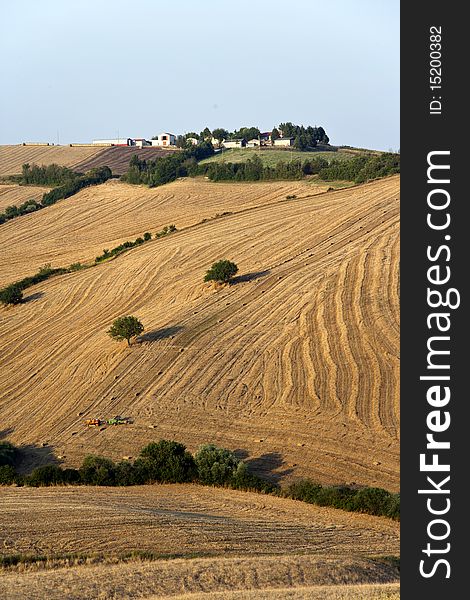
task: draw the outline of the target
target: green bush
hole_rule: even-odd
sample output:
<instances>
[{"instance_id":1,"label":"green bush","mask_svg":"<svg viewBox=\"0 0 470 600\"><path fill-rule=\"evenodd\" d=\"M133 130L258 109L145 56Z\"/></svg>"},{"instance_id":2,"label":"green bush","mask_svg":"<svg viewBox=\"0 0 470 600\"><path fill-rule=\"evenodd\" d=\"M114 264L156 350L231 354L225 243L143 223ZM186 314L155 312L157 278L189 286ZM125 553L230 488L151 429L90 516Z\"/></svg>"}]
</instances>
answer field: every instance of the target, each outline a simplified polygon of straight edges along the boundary
<instances>
[{"instance_id":1,"label":"green bush","mask_svg":"<svg viewBox=\"0 0 470 600\"><path fill-rule=\"evenodd\" d=\"M198 473L198 478L201 483L211 485L224 485L232 478L238 467L241 461L237 458L232 451L220 448L212 444L205 444L200 447L194 457Z\"/></svg>"},{"instance_id":2,"label":"green bush","mask_svg":"<svg viewBox=\"0 0 470 600\"><path fill-rule=\"evenodd\" d=\"M195 479L197 475L197 470L193 456L188 452L183 444L177 442L166 440L161 440L156 443L151 443L141 450L139 463L136 461L138 470L145 476L146 482L179 483L191 481Z\"/></svg>"},{"instance_id":3,"label":"green bush","mask_svg":"<svg viewBox=\"0 0 470 600\"><path fill-rule=\"evenodd\" d=\"M222 282L226 283L238 272L238 268L236 264L228 260L222 260L215 262L207 272L204 278L204 281L211 281Z\"/></svg>"},{"instance_id":4,"label":"green bush","mask_svg":"<svg viewBox=\"0 0 470 600\"><path fill-rule=\"evenodd\" d=\"M0 290L0 302L4 305L15 305L20 304L23 300L23 295L21 287L17 283L13 283Z\"/></svg>"},{"instance_id":5,"label":"green bush","mask_svg":"<svg viewBox=\"0 0 470 600\"><path fill-rule=\"evenodd\" d=\"M321 490L322 486L309 480L301 480L296 482L289 485L284 495L293 499L315 504L317 500L318 494Z\"/></svg>"},{"instance_id":6,"label":"green bush","mask_svg":"<svg viewBox=\"0 0 470 600\"><path fill-rule=\"evenodd\" d=\"M87 485L108 486L112 486L116 485L116 464L111 460L103 457L92 455L88 455L84 460L79 470L81 479L82 482Z\"/></svg>"},{"instance_id":7,"label":"green bush","mask_svg":"<svg viewBox=\"0 0 470 600\"><path fill-rule=\"evenodd\" d=\"M145 232L143 236L144 241L148 241L151 240L152 236L150 232Z\"/></svg>"},{"instance_id":8,"label":"green bush","mask_svg":"<svg viewBox=\"0 0 470 600\"><path fill-rule=\"evenodd\" d=\"M62 470L59 466L53 465L47 465L36 468L26 479L27 485L35 487L56 485L64 483Z\"/></svg>"},{"instance_id":9,"label":"green bush","mask_svg":"<svg viewBox=\"0 0 470 600\"><path fill-rule=\"evenodd\" d=\"M400 495L391 493L383 489L369 487L358 489L347 486L322 486L309 480L301 480L289 485L287 489L283 491L283 496L322 506L330 506L345 510L365 513L378 516L386 516L396 520L400 520Z\"/></svg>"},{"instance_id":10,"label":"green bush","mask_svg":"<svg viewBox=\"0 0 470 600\"><path fill-rule=\"evenodd\" d=\"M11 485L16 482L17 476L15 469L11 465L7 464L0 465L0 485Z\"/></svg>"},{"instance_id":11,"label":"green bush","mask_svg":"<svg viewBox=\"0 0 470 600\"><path fill-rule=\"evenodd\" d=\"M389 515L390 512L395 513L397 506L395 495L394 495L383 489L372 487L364 487L366 488L359 489L352 500L351 509L358 512L364 512L373 515Z\"/></svg>"}]
</instances>

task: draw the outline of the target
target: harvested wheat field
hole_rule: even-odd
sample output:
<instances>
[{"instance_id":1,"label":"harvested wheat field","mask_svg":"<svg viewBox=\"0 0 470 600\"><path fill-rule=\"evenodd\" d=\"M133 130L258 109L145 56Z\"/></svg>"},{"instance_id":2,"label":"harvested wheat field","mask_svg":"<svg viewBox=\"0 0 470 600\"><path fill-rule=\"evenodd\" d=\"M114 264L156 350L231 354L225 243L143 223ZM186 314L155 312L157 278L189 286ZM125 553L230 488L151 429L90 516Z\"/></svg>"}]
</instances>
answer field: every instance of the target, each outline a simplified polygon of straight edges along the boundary
<instances>
[{"instance_id":1,"label":"harvested wheat field","mask_svg":"<svg viewBox=\"0 0 470 600\"><path fill-rule=\"evenodd\" d=\"M67 167L72 168L86 159L103 151L103 147L97 147L43 146L0 145L0 176L18 174L22 172L22 165L26 163L42 165L56 164Z\"/></svg>"},{"instance_id":2,"label":"harvested wheat field","mask_svg":"<svg viewBox=\"0 0 470 600\"><path fill-rule=\"evenodd\" d=\"M0 184L0 213L8 206L18 206L28 200L33 199L39 202L42 198L43 194L49 191L52 188L41 186L23 186L12 184Z\"/></svg>"},{"instance_id":3,"label":"harvested wheat field","mask_svg":"<svg viewBox=\"0 0 470 600\"><path fill-rule=\"evenodd\" d=\"M337 510L317 507L290 500L237 491L189 485L164 485L117 489L72 487L35 489L11 488L2 490L2 510L0 514L1 554L5 556L17 553L30 557L50 556L48 563L21 565L3 572L0 587L9 598L20 598L28 590L27 598L135 598L175 596L184 593L229 591L239 589L260 591L264 588L291 588L319 585L389 583L398 581L398 572L394 563L379 556L396 556L399 551L399 524L388 519L347 513ZM154 560L122 559L134 551L154 554ZM64 569L68 552L77 555L68 559L68 568Z\"/></svg>"},{"instance_id":4,"label":"harvested wheat field","mask_svg":"<svg viewBox=\"0 0 470 600\"><path fill-rule=\"evenodd\" d=\"M76 171L84 172L90 169L99 167L108 166L115 175L121 175L128 171L130 159L136 154L140 160L151 161L167 155L176 150L171 150L154 147L147 147L143 148L133 147L111 147L107 148L101 148L101 152L91 155L75 165Z\"/></svg>"},{"instance_id":5,"label":"harvested wheat field","mask_svg":"<svg viewBox=\"0 0 470 600\"><path fill-rule=\"evenodd\" d=\"M215 184L205 180L183 179L153 190L143 186L134 186L111 180L102 185L86 188L74 196L42 210L40 214L23 216L0 227L0 245L8 247L8 252L0 256L0 285L34 273L44 264L51 263L53 267L67 266L74 262L92 260L106 248L112 248L127 240L133 240L147 231L154 233L166 225L174 224L180 229L228 211L232 212L285 200L286 195L310 196L325 190L325 185L313 186L300 182L285 182L250 184Z\"/></svg>"},{"instance_id":6,"label":"harvested wheat field","mask_svg":"<svg viewBox=\"0 0 470 600\"><path fill-rule=\"evenodd\" d=\"M398 379L398 343L399 177L392 177L361 186L283 202L256 202L256 207L190 227L162 239L152 241L98 267L51 279L28 290L29 302L0 311L3 346L0 413L11 442L30 445L31 465L54 453L67 465L77 465L89 451L113 457L136 456L142 445L159 438L177 439L193 450L201 443L212 441L244 455L255 471L279 479L308 476L323 483L352 483L376 485L395 492L399 484ZM105 333L115 317L125 314L137 315L147 330L131 348L113 341ZM236 261L240 277L231 285L217 289L201 281L206 270L219 257ZM12 256L18 271L37 260L35 245L41 233L31 231L33 217L42 219L47 210L17 220L19 236L22 219L30 236L27 257ZM79 226L72 235L64 222L61 238L49 236L68 255L61 265L85 255L85 243L76 250ZM84 426L85 418L108 418L116 414L132 417L134 424L91 431ZM178 182L157 190L136 189L136 194L172 194ZM185 220L170 219L180 228L198 220L188 214ZM257 185L240 185L240 196L252 194ZM116 193L114 204L117 215L125 198ZM82 202L84 228L90 217ZM14 274L4 262L5 279ZM134 222L139 210L133 209L128 218Z\"/></svg>"}]
</instances>

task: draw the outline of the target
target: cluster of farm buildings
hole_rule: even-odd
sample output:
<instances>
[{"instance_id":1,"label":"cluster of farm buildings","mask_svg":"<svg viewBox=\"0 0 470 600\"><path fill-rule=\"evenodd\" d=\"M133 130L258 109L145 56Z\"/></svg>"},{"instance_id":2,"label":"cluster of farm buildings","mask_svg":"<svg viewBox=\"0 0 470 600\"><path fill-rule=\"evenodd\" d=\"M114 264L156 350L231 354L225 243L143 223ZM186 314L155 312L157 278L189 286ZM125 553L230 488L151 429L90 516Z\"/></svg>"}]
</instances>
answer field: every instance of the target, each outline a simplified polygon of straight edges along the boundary
<instances>
[{"instance_id":1,"label":"cluster of farm buildings","mask_svg":"<svg viewBox=\"0 0 470 600\"><path fill-rule=\"evenodd\" d=\"M93 140L92 145L115 146L156 147L175 147L177 136L171 133L164 132L150 140L143 138L123 138L111 139ZM247 141L242 138L222 140L222 141L212 137L210 140L215 147L226 148L237 148L267 146L293 146L294 139L290 137L280 137L271 141L271 132L260 133L259 137ZM194 145L198 144L199 140L193 137L189 137L185 139Z\"/></svg>"},{"instance_id":2,"label":"cluster of farm buildings","mask_svg":"<svg viewBox=\"0 0 470 600\"><path fill-rule=\"evenodd\" d=\"M124 147L139 147L176 148L177 135L170 133L164 132L150 140L143 138L129 138L99 139L93 140L91 144L83 143L71 143L70 146L102 146L109 147L113 146ZM219 140L213 137L209 139L215 148L251 148L263 146L274 146L283 147L292 146L294 142L294 138L290 137L281 137L271 140L271 132L260 133L259 137L248 140L241 138L223 140ZM23 142L23 145L33 145L44 146L55 145L50 143L36 142ZM186 141L194 145L198 145L199 139L192 137L187 137Z\"/></svg>"}]
</instances>

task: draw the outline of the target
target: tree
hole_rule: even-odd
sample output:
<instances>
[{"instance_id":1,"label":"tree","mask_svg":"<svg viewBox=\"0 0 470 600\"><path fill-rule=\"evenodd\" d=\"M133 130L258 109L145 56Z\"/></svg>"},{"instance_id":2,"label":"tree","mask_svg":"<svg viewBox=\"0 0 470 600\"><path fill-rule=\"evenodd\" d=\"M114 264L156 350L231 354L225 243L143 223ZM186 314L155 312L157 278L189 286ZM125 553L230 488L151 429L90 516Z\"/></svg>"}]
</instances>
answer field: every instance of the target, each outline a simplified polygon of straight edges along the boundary
<instances>
[{"instance_id":1,"label":"tree","mask_svg":"<svg viewBox=\"0 0 470 600\"><path fill-rule=\"evenodd\" d=\"M273 128L273 129L271 133L271 141L274 142L275 140L280 138L280 134L277 128Z\"/></svg>"},{"instance_id":2,"label":"tree","mask_svg":"<svg viewBox=\"0 0 470 600\"><path fill-rule=\"evenodd\" d=\"M136 469L141 472L145 482L179 483L191 481L196 477L196 469L193 457L186 449L184 445L175 441L165 440L160 440L158 443L152 442L142 449L140 456L135 462Z\"/></svg>"},{"instance_id":3,"label":"tree","mask_svg":"<svg viewBox=\"0 0 470 600\"><path fill-rule=\"evenodd\" d=\"M210 129L207 127L205 127L205 128L200 134L199 138L202 140L206 140L210 141L212 137L212 133Z\"/></svg>"},{"instance_id":4,"label":"tree","mask_svg":"<svg viewBox=\"0 0 470 600\"><path fill-rule=\"evenodd\" d=\"M217 128L213 130L212 135L218 141L219 145L221 145L223 141L229 137L229 132L226 130L222 128Z\"/></svg>"},{"instance_id":5,"label":"tree","mask_svg":"<svg viewBox=\"0 0 470 600\"><path fill-rule=\"evenodd\" d=\"M12 284L0 290L0 302L5 305L9 304L14 305L20 304L23 300L23 295L21 287L15 284Z\"/></svg>"},{"instance_id":6,"label":"tree","mask_svg":"<svg viewBox=\"0 0 470 600\"><path fill-rule=\"evenodd\" d=\"M118 341L127 340L128 346L130 346L130 339L138 335L144 331L144 327L140 321L134 316L124 316L116 319L113 323L111 327L107 332L112 338Z\"/></svg>"},{"instance_id":7,"label":"tree","mask_svg":"<svg viewBox=\"0 0 470 600\"><path fill-rule=\"evenodd\" d=\"M241 461L236 457L232 451L218 447L213 444L205 444L200 447L194 458L198 471L198 476L200 483L212 485L210 484L222 485L229 481L236 472Z\"/></svg>"},{"instance_id":8,"label":"tree","mask_svg":"<svg viewBox=\"0 0 470 600\"><path fill-rule=\"evenodd\" d=\"M228 260L221 260L216 262L215 262L207 272L204 278L204 281L213 281L226 283L238 272L238 268L236 264Z\"/></svg>"}]
</instances>

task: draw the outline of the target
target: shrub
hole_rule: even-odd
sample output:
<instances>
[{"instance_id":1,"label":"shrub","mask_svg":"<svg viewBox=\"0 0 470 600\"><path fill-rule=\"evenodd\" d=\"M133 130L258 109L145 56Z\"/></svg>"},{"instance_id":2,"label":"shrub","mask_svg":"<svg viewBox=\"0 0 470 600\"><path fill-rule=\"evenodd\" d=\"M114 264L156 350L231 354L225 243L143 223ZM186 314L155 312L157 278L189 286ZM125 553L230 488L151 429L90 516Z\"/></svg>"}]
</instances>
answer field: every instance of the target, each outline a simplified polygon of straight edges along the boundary
<instances>
[{"instance_id":1,"label":"shrub","mask_svg":"<svg viewBox=\"0 0 470 600\"><path fill-rule=\"evenodd\" d=\"M194 458L197 468L198 474L198 478L201 483L212 485L224 485L232 478L238 467L241 462L232 451L218 447L212 444L201 445Z\"/></svg>"},{"instance_id":2,"label":"shrub","mask_svg":"<svg viewBox=\"0 0 470 600\"><path fill-rule=\"evenodd\" d=\"M63 478L63 471L58 465L47 465L36 468L26 479L27 484L34 487L55 485L64 483Z\"/></svg>"},{"instance_id":3,"label":"shrub","mask_svg":"<svg viewBox=\"0 0 470 600\"><path fill-rule=\"evenodd\" d=\"M384 489L371 487L367 487L357 491L351 503L351 510L367 513L373 515L388 515L391 508L393 513L396 511L396 502L394 502L393 495Z\"/></svg>"},{"instance_id":4,"label":"shrub","mask_svg":"<svg viewBox=\"0 0 470 600\"><path fill-rule=\"evenodd\" d=\"M318 494L322 488L322 486L309 480L300 480L300 481L290 484L284 495L296 500L299 500L310 503L316 503Z\"/></svg>"},{"instance_id":5,"label":"shrub","mask_svg":"<svg viewBox=\"0 0 470 600\"><path fill-rule=\"evenodd\" d=\"M147 241L151 240L152 236L150 232L145 232L147 233L144 233L143 238L146 242Z\"/></svg>"},{"instance_id":6,"label":"shrub","mask_svg":"<svg viewBox=\"0 0 470 600\"><path fill-rule=\"evenodd\" d=\"M17 283L13 283L0 290L0 302L5 305L17 305L21 303L23 299L23 295L21 287Z\"/></svg>"},{"instance_id":7,"label":"shrub","mask_svg":"<svg viewBox=\"0 0 470 600\"><path fill-rule=\"evenodd\" d=\"M282 494L287 497L322 506L331 506L345 510L365 513L378 516L386 516L399 521L400 515L400 495L391 493L383 489L369 487L357 489L346 486L322 486L309 480L302 480L291 484Z\"/></svg>"},{"instance_id":8,"label":"shrub","mask_svg":"<svg viewBox=\"0 0 470 600\"><path fill-rule=\"evenodd\" d=\"M69 271L72 272L78 271L87 268L82 263L78 262L74 263L72 263L69 268Z\"/></svg>"},{"instance_id":9,"label":"shrub","mask_svg":"<svg viewBox=\"0 0 470 600\"><path fill-rule=\"evenodd\" d=\"M215 262L207 272L204 278L204 281L228 282L238 271L238 268L236 264L228 260L222 260Z\"/></svg>"},{"instance_id":10,"label":"shrub","mask_svg":"<svg viewBox=\"0 0 470 600\"><path fill-rule=\"evenodd\" d=\"M71 468L67 468L62 471L62 479L64 484L71 485L77 485L81 483L81 476L79 470Z\"/></svg>"},{"instance_id":11,"label":"shrub","mask_svg":"<svg viewBox=\"0 0 470 600\"><path fill-rule=\"evenodd\" d=\"M137 485L144 482L143 480L139 480L139 475L138 471L131 462L124 460L115 465L115 477L116 485L121 486L126 486Z\"/></svg>"},{"instance_id":12,"label":"shrub","mask_svg":"<svg viewBox=\"0 0 470 600\"><path fill-rule=\"evenodd\" d=\"M138 335L144 331L144 327L140 321L134 316L124 316L116 319L113 323L111 327L107 332L112 338L118 341L127 340L128 346L130 346L130 339Z\"/></svg>"},{"instance_id":13,"label":"shrub","mask_svg":"<svg viewBox=\"0 0 470 600\"><path fill-rule=\"evenodd\" d=\"M183 444L177 442L166 440L161 440L156 443L151 443L141 450L139 463L136 461L137 467L145 477L147 482L178 483L186 482L194 480L197 474L197 471L193 456L188 452Z\"/></svg>"},{"instance_id":14,"label":"shrub","mask_svg":"<svg viewBox=\"0 0 470 600\"><path fill-rule=\"evenodd\" d=\"M5 441L0 441L0 466L7 465L13 465L18 452L17 448L9 442Z\"/></svg>"},{"instance_id":15,"label":"shrub","mask_svg":"<svg viewBox=\"0 0 470 600\"><path fill-rule=\"evenodd\" d=\"M79 470L81 479L84 484L102 486L112 486L116 484L116 466L112 460L103 457L92 455L88 455L84 460Z\"/></svg>"},{"instance_id":16,"label":"shrub","mask_svg":"<svg viewBox=\"0 0 470 600\"><path fill-rule=\"evenodd\" d=\"M0 465L0 485L11 485L16 482L17 475L15 470L12 466L7 464Z\"/></svg>"}]
</instances>

